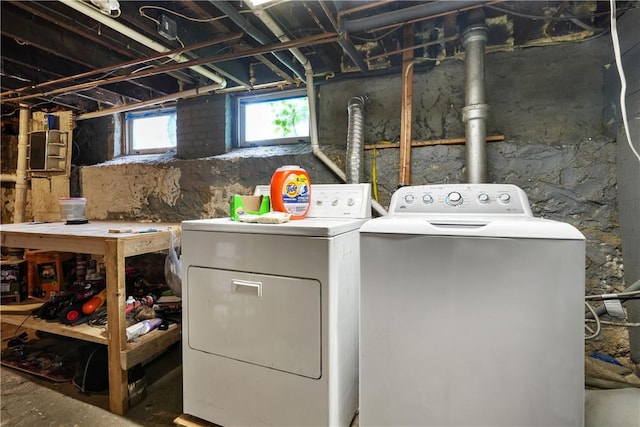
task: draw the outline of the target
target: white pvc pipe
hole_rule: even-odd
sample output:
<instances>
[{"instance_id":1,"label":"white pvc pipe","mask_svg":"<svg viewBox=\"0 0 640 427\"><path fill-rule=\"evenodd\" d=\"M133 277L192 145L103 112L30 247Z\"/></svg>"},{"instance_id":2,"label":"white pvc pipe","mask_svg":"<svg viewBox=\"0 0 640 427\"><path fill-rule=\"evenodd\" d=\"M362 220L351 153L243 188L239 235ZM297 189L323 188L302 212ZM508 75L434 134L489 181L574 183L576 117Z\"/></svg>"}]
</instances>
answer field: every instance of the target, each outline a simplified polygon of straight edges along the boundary
<instances>
[{"instance_id":1,"label":"white pvc pipe","mask_svg":"<svg viewBox=\"0 0 640 427\"><path fill-rule=\"evenodd\" d=\"M25 222L25 217L27 198L28 181L27 170L28 134L31 115L28 105L24 104L20 104L19 121L18 147L18 154L16 172L14 223L20 223Z\"/></svg>"},{"instance_id":2,"label":"white pvc pipe","mask_svg":"<svg viewBox=\"0 0 640 427\"><path fill-rule=\"evenodd\" d=\"M298 48L288 49L293 55L303 66L305 70L305 74L307 90L307 96L309 104L310 130L310 137L312 150L313 154L338 176L343 182L347 181L346 173L327 156L321 149L319 144L315 96L315 89L313 81L313 71L310 62ZM290 40L276 22L270 16L267 12L255 9L254 13L270 30L281 42L286 42ZM378 203L372 199L372 207L381 215L386 215L386 210Z\"/></svg>"},{"instance_id":3,"label":"white pvc pipe","mask_svg":"<svg viewBox=\"0 0 640 427\"><path fill-rule=\"evenodd\" d=\"M58 0L62 3L91 18L136 41L157 52L165 52L172 50L150 38L122 24L109 16L102 13L97 9L80 0ZM194 66L189 68L217 83L221 86L220 89L226 87L226 80L222 77L212 72L201 66ZM175 61L180 63L189 61L189 58L181 54L177 54L170 57Z\"/></svg>"},{"instance_id":4,"label":"white pvc pipe","mask_svg":"<svg viewBox=\"0 0 640 427\"><path fill-rule=\"evenodd\" d=\"M0 173L0 181L3 182L11 182L15 183L17 180L17 175L15 174L2 173L1 175Z\"/></svg>"}]
</instances>

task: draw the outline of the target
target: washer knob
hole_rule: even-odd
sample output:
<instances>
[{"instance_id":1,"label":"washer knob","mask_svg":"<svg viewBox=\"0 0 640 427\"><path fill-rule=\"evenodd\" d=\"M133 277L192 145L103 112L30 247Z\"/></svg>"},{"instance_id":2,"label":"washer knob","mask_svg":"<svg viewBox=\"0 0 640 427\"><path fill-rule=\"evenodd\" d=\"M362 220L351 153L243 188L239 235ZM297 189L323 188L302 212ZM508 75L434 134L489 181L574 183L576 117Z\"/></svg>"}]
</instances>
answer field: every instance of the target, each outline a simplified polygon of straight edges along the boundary
<instances>
[{"instance_id":1,"label":"washer knob","mask_svg":"<svg viewBox=\"0 0 640 427\"><path fill-rule=\"evenodd\" d=\"M350 206L356 205L355 204L355 200L353 198L349 198L347 201L347 205Z\"/></svg>"},{"instance_id":2,"label":"washer knob","mask_svg":"<svg viewBox=\"0 0 640 427\"><path fill-rule=\"evenodd\" d=\"M463 203L463 199L462 195L458 192L452 192L450 193L449 193L446 199L446 203L451 206L457 206L462 204Z\"/></svg>"},{"instance_id":3,"label":"washer knob","mask_svg":"<svg viewBox=\"0 0 640 427\"><path fill-rule=\"evenodd\" d=\"M331 204L333 205L331 206L337 206L339 202L338 198L334 198L336 199L333 199Z\"/></svg>"},{"instance_id":4,"label":"washer knob","mask_svg":"<svg viewBox=\"0 0 640 427\"><path fill-rule=\"evenodd\" d=\"M424 204L429 204L433 203L433 197L431 195L427 194L425 194L422 199Z\"/></svg>"},{"instance_id":5,"label":"washer knob","mask_svg":"<svg viewBox=\"0 0 640 427\"><path fill-rule=\"evenodd\" d=\"M482 193L478 195L478 202L482 204L486 204L489 203L490 199L489 195L485 193Z\"/></svg>"},{"instance_id":6,"label":"washer knob","mask_svg":"<svg viewBox=\"0 0 640 427\"><path fill-rule=\"evenodd\" d=\"M508 204L510 202L511 198L511 196L507 193L502 193L498 198L499 201L504 204Z\"/></svg>"},{"instance_id":7,"label":"washer knob","mask_svg":"<svg viewBox=\"0 0 640 427\"><path fill-rule=\"evenodd\" d=\"M404 198L405 203L410 204L412 204L414 202L415 198L413 194L406 194Z\"/></svg>"}]
</instances>

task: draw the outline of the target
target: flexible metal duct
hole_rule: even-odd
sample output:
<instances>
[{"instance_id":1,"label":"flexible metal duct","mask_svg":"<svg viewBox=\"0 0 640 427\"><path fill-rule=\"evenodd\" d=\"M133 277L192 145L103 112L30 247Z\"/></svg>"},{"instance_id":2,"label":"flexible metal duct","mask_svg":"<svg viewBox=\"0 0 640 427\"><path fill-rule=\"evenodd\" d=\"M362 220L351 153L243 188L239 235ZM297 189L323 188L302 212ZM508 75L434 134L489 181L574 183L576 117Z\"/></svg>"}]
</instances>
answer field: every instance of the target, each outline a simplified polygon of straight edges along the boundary
<instances>
[{"instance_id":1,"label":"flexible metal duct","mask_svg":"<svg viewBox=\"0 0 640 427\"><path fill-rule=\"evenodd\" d=\"M467 182L472 183L482 183L487 182L486 123L489 107L485 102L484 73L484 60L485 48L488 37L488 27L483 24L469 26L462 34L462 43L465 50L465 106L462 111L462 118L465 123L467 174Z\"/></svg>"},{"instance_id":2,"label":"flexible metal duct","mask_svg":"<svg viewBox=\"0 0 640 427\"><path fill-rule=\"evenodd\" d=\"M363 173L364 141L364 97L352 97L348 104L348 121L347 144L347 160L346 183L360 183L362 179Z\"/></svg>"}]
</instances>

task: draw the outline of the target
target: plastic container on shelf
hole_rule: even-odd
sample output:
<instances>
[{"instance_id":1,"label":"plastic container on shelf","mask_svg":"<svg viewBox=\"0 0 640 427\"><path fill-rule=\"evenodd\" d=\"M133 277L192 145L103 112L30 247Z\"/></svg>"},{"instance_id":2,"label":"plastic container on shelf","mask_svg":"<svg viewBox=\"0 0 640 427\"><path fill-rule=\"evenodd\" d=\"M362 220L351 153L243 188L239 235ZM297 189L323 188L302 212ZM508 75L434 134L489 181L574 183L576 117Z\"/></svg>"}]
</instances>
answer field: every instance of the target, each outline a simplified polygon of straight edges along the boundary
<instances>
[{"instance_id":1,"label":"plastic container on shelf","mask_svg":"<svg viewBox=\"0 0 640 427\"><path fill-rule=\"evenodd\" d=\"M299 166L289 165L280 167L276 170L272 177L270 185L270 194L272 211L289 213L292 220L302 219L307 215L311 201L311 184L308 173Z\"/></svg>"},{"instance_id":2,"label":"plastic container on shelf","mask_svg":"<svg viewBox=\"0 0 640 427\"><path fill-rule=\"evenodd\" d=\"M73 220L84 220L85 216L86 198L70 197L63 197L59 199L61 215L61 219L66 221Z\"/></svg>"}]
</instances>

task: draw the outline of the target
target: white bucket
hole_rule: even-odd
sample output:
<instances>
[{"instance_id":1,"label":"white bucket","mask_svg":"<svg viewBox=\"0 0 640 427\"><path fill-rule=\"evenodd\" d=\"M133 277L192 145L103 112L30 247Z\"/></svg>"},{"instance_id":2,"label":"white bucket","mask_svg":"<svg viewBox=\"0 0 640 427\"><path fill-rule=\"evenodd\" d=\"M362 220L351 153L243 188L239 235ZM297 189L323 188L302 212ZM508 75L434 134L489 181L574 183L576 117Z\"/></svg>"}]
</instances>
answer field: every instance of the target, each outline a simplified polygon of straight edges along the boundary
<instances>
[{"instance_id":1,"label":"white bucket","mask_svg":"<svg viewBox=\"0 0 640 427\"><path fill-rule=\"evenodd\" d=\"M75 220L81 220L85 219L85 214L86 198L59 198L61 217L62 221Z\"/></svg>"}]
</instances>

